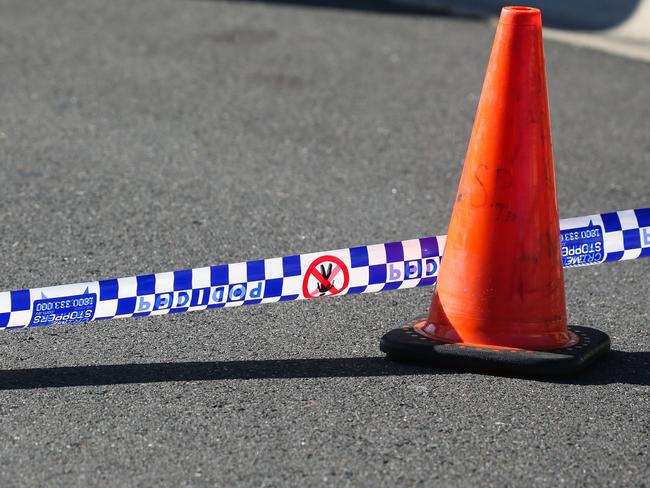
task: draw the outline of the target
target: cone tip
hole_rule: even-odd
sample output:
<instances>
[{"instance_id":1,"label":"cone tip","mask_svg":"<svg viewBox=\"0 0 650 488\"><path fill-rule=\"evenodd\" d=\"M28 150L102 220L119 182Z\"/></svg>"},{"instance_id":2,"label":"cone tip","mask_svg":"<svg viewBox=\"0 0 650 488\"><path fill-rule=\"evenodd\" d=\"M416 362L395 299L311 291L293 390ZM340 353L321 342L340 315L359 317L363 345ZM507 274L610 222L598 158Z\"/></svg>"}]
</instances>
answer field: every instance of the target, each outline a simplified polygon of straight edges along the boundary
<instances>
[{"instance_id":1,"label":"cone tip","mask_svg":"<svg viewBox=\"0 0 650 488\"><path fill-rule=\"evenodd\" d=\"M499 22L502 23L514 25L541 26L541 11L536 8L520 6L509 6L502 9Z\"/></svg>"}]
</instances>

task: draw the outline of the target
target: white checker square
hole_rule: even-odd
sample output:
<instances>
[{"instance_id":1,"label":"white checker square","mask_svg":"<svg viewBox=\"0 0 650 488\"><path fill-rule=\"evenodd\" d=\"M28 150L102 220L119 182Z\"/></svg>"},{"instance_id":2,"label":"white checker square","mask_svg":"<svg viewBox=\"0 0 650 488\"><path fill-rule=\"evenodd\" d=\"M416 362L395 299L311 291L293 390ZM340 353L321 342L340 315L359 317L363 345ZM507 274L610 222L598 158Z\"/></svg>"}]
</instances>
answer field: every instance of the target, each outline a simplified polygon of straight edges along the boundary
<instances>
[{"instance_id":1,"label":"white checker square","mask_svg":"<svg viewBox=\"0 0 650 488\"><path fill-rule=\"evenodd\" d=\"M627 260L636 259L640 256L642 249L638 248L639 249L624 250L622 258L621 256L621 260Z\"/></svg>"},{"instance_id":2,"label":"white checker square","mask_svg":"<svg viewBox=\"0 0 650 488\"><path fill-rule=\"evenodd\" d=\"M126 278L118 278L118 298L132 297L137 295L137 279L134 277L128 277Z\"/></svg>"},{"instance_id":3,"label":"white checker square","mask_svg":"<svg viewBox=\"0 0 650 488\"><path fill-rule=\"evenodd\" d=\"M174 272L165 272L163 273L159 273L155 275L155 293L161 293L170 292L174 290Z\"/></svg>"},{"instance_id":4,"label":"white checker square","mask_svg":"<svg viewBox=\"0 0 650 488\"><path fill-rule=\"evenodd\" d=\"M417 286L420 280L420 278L416 278L418 279L409 279L404 281L400 284L399 289L402 289L413 288Z\"/></svg>"},{"instance_id":5,"label":"white checker square","mask_svg":"<svg viewBox=\"0 0 650 488\"><path fill-rule=\"evenodd\" d=\"M409 240L403 241L404 261L408 261L412 260L421 259L422 255L421 245L419 239Z\"/></svg>"},{"instance_id":6,"label":"white checker square","mask_svg":"<svg viewBox=\"0 0 650 488\"><path fill-rule=\"evenodd\" d=\"M16 312L12 312L8 323L7 328L14 327L27 327L31 319L32 314L32 310L26 310L24 311Z\"/></svg>"},{"instance_id":7,"label":"white checker square","mask_svg":"<svg viewBox=\"0 0 650 488\"><path fill-rule=\"evenodd\" d=\"M245 262L242 263L228 264L229 282L231 284L247 282L247 267Z\"/></svg>"},{"instance_id":8,"label":"white checker square","mask_svg":"<svg viewBox=\"0 0 650 488\"><path fill-rule=\"evenodd\" d=\"M265 260L265 277L267 280L270 279L283 278L283 271L282 258L272 258Z\"/></svg>"},{"instance_id":9,"label":"white checker square","mask_svg":"<svg viewBox=\"0 0 650 488\"><path fill-rule=\"evenodd\" d=\"M302 276L295 276L283 278L282 289L282 296L296 295L297 294L302 296Z\"/></svg>"},{"instance_id":10,"label":"white checker square","mask_svg":"<svg viewBox=\"0 0 650 488\"><path fill-rule=\"evenodd\" d=\"M203 268L192 269L192 289L211 287L211 275L209 267L201 267Z\"/></svg>"},{"instance_id":11,"label":"white checker square","mask_svg":"<svg viewBox=\"0 0 650 488\"><path fill-rule=\"evenodd\" d=\"M113 317L116 318L128 318L132 317L136 312L137 314L137 310L133 310L135 311L123 314L117 314Z\"/></svg>"},{"instance_id":12,"label":"white checker square","mask_svg":"<svg viewBox=\"0 0 650 488\"><path fill-rule=\"evenodd\" d=\"M386 256L386 252L385 248L383 244L377 244L373 245L367 246L368 251L368 255L369 265L382 264L386 264L387 257Z\"/></svg>"},{"instance_id":13,"label":"white checker square","mask_svg":"<svg viewBox=\"0 0 650 488\"><path fill-rule=\"evenodd\" d=\"M439 252L438 251L439 256L442 256L445 246L447 238L447 237L448 236L445 235L437 237Z\"/></svg>"},{"instance_id":14,"label":"white checker square","mask_svg":"<svg viewBox=\"0 0 650 488\"><path fill-rule=\"evenodd\" d=\"M270 303L279 302L281 297L277 296L279 297L271 297L263 298L261 303Z\"/></svg>"},{"instance_id":15,"label":"white checker square","mask_svg":"<svg viewBox=\"0 0 650 488\"><path fill-rule=\"evenodd\" d=\"M603 239L604 243L604 247L605 251L609 253L613 252L624 251L623 231L606 232Z\"/></svg>"},{"instance_id":16,"label":"white checker square","mask_svg":"<svg viewBox=\"0 0 650 488\"><path fill-rule=\"evenodd\" d=\"M367 286L366 290L363 292L366 293L378 292L382 290L384 290L383 289L385 285L384 283L379 283L375 284L372 284Z\"/></svg>"},{"instance_id":17,"label":"white checker square","mask_svg":"<svg viewBox=\"0 0 650 488\"><path fill-rule=\"evenodd\" d=\"M152 311L150 314L152 316L157 315L161 315L168 314L170 309L168 308L164 308L166 309L161 309Z\"/></svg>"},{"instance_id":18,"label":"white checker square","mask_svg":"<svg viewBox=\"0 0 650 488\"><path fill-rule=\"evenodd\" d=\"M10 292L4 292L0 293L0 313L4 313L12 311L11 310L11 299Z\"/></svg>"},{"instance_id":19,"label":"white checker square","mask_svg":"<svg viewBox=\"0 0 650 488\"><path fill-rule=\"evenodd\" d=\"M206 304L204 305L200 305L188 307L188 311L199 311L206 310L208 305Z\"/></svg>"},{"instance_id":20,"label":"white checker square","mask_svg":"<svg viewBox=\"0 0 650 488\"><path fill-rule=\"evenodd\" d=\"M638 221L635 214L633 210L626 210L617 212L621 223L622 230L634 229L639 227Z\"/></svg>"},{"instance_id":21,"label":"white checker square","mask_svg":"<svg viewBox=\"0 0 650 488\"><path fill-rule=\"evenodd\" d=\"M110 300L98 301L97 306L96 304L95 318L111 317L115 316L118 304L118 300L114 299L115 300Z\"/></svg>"},{"instance_id":22,"label":"white checker square","mask_svg":"<svg viewBox=\"0 0 650 488\"><path fill-rule=\"evenodd\" d=\"M352 268L350 271L350 287L364 286L368 284L369 280L369 267L361 267L359 268Z\"/></svg>"}]
</instances>

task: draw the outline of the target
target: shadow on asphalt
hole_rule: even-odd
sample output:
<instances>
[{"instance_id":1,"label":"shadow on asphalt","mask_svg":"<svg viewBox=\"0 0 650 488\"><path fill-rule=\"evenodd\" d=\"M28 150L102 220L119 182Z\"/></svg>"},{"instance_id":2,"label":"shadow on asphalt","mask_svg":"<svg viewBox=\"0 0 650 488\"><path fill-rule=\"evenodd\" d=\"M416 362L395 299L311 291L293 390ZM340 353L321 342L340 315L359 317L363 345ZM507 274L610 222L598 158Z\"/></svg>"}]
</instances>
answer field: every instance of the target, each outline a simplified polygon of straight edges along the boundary
<instances>
[{"instance_id":1,"label":"shadow on asphalt","mask_svg":"<svg viewBox=\"0 0 650 488\"><path fill-rule=\"evenodd\" d=\"M641 0L572 0L568 1L550 0L526 0L523 4L527 6L541 9L545 26L560 29L590 31L609 29L619 26L631 18L639 7ZM457 12L477 13L497 17L503 7L518 3L511 0L393 0L399 3L436 6L447 5L451 7Z\"/></svg>"},{"instance_id":2,"label":"shadow on asphalt","mask_svg":"<svg viewBox=\"0 0 650 488\"><path fill-rule=\"evenodd\" d=\"M388 361L383 357L368 357L364 358L343 358L219 361L107 365L41 368L0 371L0 390L57 387L103 385L183 381L205 381L228 380L314 378L391 376L445 373L449 371L428 369L416 366Z\"/></svg>"},{"instance_id":3,"label":"shadow on asphalt","mask_svg":"<svg viewBox=\"0 0 650 488\"><path fill-rule=\"evenodd\" d=\"M220 1L274 4L291 6L373 12L397 15L411 15L432 16L447 15L455 17L476 18L496 17L504 6L513 5L513 0L309 0L211 0ZM556 0L527 0L526 6L541 8L543 13L545 26L568 30L595 31L617 27L632 17L639 6L640 0L574 0L563 2Z\"/></svg>"},{"instance_id":4,"label":"shadow on asphalt","mask_svg":"<svg viewBox=\"0 0 650 488\"><path fill-rule=\"evenodd\" d=\"M269 379L359 377L402 376L459 374L453 370L425 367L389 361L382 357L342 358L190 362L80 366L8 370L0 371L0 390L49 388L60 387L154 383L158 382ZM563 384L595 385L619 383L650 386L650 352L634 352L612 351L607 359L586 372L573 378L558 381Z\"/></svg>"},{"instance_id":5,"label":"shadow on asphalt","mask_svg":"<svg viewBox=\"0 0 650 488\"><path fill-rule=\"evenodd\" d=\"M564 379L558 382L563 384L586 385L626 384L647 386L650 385L650 352L645 351L641 352L630 352L611 350L606 359L599 362L586 371L571 378Z\"/></svg>"},{"instance_id":6,"label":"shadow on asphalt","mask_svg":"<svg viewBox=\"0 0 650 488\"><path fill-rule=\"evenodd\" d=\"M225 0L232 3L261 3L313 8L369 12L383 14L421 16L427 16L452 15L455 17L463 17L478 18L483 16L477 13L460 14L452 12L450 8L443 6L421 6L405 3L405 4L389 0ZM211 0L214 1L225 1L223 0Z\"/></svg>"}]
</instances>

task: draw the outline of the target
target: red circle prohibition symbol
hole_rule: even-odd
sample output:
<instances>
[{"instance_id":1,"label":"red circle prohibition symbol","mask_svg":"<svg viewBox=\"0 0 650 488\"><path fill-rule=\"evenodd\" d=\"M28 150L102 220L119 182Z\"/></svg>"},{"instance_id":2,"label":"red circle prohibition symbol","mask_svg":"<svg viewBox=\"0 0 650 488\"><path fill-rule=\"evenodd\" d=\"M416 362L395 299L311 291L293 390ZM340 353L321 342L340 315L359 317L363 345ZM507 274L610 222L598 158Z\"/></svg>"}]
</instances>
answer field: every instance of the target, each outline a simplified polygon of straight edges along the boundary
<instances>
[{"instance_id":1,"label":"red circle prohibition symbol","mask_svg":"<svg viewBox=\"0 0 650 488\"><path fill-rule=\"evenodd\" d=\"M322 296L331 296L339 294L348 287L350 277L348 268L342 260L335 256L327 255L318 258L309 265L304 277L302 290L304 298L316 298ZM323 276L323 273L316 267L324 263L333 263L333 267L327 277ZM341 271L343 274L343 285L337 288L334 284L334 280ZM320 283L315 290L309 290L309 281L312 276Z\"/></svg>"}]
</instances>

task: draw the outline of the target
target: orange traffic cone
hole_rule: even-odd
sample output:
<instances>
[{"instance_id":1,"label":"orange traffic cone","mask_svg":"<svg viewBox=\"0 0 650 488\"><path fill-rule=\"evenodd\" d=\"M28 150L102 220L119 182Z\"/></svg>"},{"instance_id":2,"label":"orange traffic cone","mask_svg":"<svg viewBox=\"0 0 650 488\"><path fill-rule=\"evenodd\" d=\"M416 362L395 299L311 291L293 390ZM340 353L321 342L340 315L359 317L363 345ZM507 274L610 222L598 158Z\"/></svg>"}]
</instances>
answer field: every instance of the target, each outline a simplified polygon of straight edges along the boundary
<instances>
[{"instance_id":1,"label":"orange traffic cone","mask_svg":"<svg viewBox=\"0 0 650 488\"><path fill-rule=\"evenodd\" d=\"M381 349L391 357L521 374L559 375L572 373L608 352L610 343L608 335L593 329L567 326L559 228L541 28L541 13L537 8L507 7L502 9L455 204L429 316L387 334L382 338Z\"/></svg>"}]
</instances>

